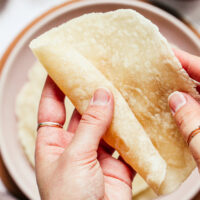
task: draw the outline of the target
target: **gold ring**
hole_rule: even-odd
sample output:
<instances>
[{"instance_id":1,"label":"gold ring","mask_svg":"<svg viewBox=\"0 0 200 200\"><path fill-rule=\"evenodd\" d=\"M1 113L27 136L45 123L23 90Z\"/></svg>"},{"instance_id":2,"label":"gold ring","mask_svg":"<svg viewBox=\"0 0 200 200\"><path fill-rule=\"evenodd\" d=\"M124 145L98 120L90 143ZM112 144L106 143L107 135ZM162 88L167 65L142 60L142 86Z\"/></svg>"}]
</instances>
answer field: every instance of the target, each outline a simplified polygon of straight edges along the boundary
<instances>
[{"instance_id":1,"label":"gold ring","mask_svg":"<svg viewBox=\"0 0 200 200\"><path fill-rule=\"evenodd\" d=\"M189 145L190 143L193 137L194 137L198 134L200 133L200 127L191 132L188 138L187 143L189 147Z\"/></svg>"},{"instance_id":2,"label":"gold ring","mask_svg":"<svg viewBox=\"0 0 200 200\"><path fill-rule=\"evenodd\" d=\"M39 128L42 127L48 126L49 127L54 127L63 128L63 125L60 124L55 122L41 122L43 123L39 123L37 127L37 132Z\"/></svg>"}]
</instances>

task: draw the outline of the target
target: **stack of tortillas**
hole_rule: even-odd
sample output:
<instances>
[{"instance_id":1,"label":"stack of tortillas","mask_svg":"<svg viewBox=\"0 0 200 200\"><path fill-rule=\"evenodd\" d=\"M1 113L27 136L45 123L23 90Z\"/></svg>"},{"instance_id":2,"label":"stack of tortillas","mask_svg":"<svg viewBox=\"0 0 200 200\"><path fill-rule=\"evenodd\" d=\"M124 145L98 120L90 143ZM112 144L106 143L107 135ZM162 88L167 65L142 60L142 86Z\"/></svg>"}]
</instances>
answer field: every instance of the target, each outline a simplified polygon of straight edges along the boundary
<instances>
[{"instance_id":1,"label":"stack of tortillas","mask_svg":"<svg viewBox=\"0 0 200 200\"><path fill-rule=\"evenodd\" d=\"M19 93L17 97L16 104L16 108L17 122L19 134L19 138L22 145L29 161L33 167L35 162L34 160L35 144L35 143L37 132L37 117L39 104L42 91L47 75L46 71L45 70L39 62L38 62L33 65L29 71L28 76L28 80L24 85ZM68 98L65 98L66 112L67 113L66 117L66 121L64 127L65 128L67 127L73 111L74 107L71 103Z\"/></svg>"},{"instance_id":2,"label":"stack of tortillas","mask_svg":"<svg viewBox=\"0 0 200 200\"><path fill-rule=\"evenodd\" d=\"M36 56L45 68L51 77L66 95L81 114L85 111L92 96L96 88L101 87L107 87L112 91L115 101L115 107L113 119L110 127L103 139L118 151L125 161L133 167L144 179L157 194L165 194L174 191L189 175L195 166L194 162L186 144L177 129L169 109L167 101L168 95L175 90L187 92L197 99L200 99L195 89L195 84L189 77L183 69L170 48L166 40L159 32L158 28L147 19L133 10L125 9L112 12L104 13L91 13L72 20L45 33L33 41L30 46Z\"/></svg>"}]
</instances>

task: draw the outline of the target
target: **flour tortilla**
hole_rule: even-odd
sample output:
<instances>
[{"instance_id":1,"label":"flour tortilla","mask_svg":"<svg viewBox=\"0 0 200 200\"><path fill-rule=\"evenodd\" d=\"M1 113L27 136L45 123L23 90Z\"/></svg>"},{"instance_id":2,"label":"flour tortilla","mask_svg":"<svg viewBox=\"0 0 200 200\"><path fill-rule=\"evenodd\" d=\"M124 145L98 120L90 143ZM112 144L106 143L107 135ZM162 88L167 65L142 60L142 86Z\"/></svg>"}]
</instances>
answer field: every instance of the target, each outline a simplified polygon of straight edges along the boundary
<instances>
[{"instance_id":1,"label":"flour tortilla","mask_svg":"<svg viewBox=\"0 0 200 200\"><path fill-rule=\"evenodd\" d=\"M167 101L168 95L172 92L176 90L187 92L199 101L199 96L195 89L195 84L183 69L173 53L165 38L160 34L158 28L147 19L133 10L125 9L104 13L93 13L81 16L47 32L31 42L30 47L53 79L62 90L70 99L78 110L83 114L93 93L96 88L101 86L106 86L114 93L115 101L115 112L111 127L104 138L110 145L117 149L126 162L130 164L145 180L154 190L158 194L165 194L173 191L188 177L195 166L195 164L186 144L178 131L170 112Z\"/></svg>"},{"instance_id":2,"label":"flour tortilla","mask_svg":"<svg viewBox=\"0 0 200 200\"><path fill-rule=\"evenodd\" d=\"M147 188L147 189L138 194L134 196L133 196L132 200L151 200L156 198L156 195L151 188Z\"/></svg>"},{"instance_id":3,"label":"flour tortilla","mask_svg":"<svg viewBox=\"0 0 200 200\"><path fill-rule=\"evenodd\" d=\"M33 65L29 71L28 75L28 79L17 96L16 107L17 122L18 126L19 140L30 163L35 168L34 156L35 148L35 143L37 131L36 132L37 124L37 116L39 103L44 83L46 79L47 73L39 62L38 62ZM133 188L133 198L138 195L142 198L144 190L144 197L146 193L148 186L144 180L137 174L134 179L132 184ZM64 129L67 129L74 107L67 97L65 99L66 119L64 126ZM115 151L112 157L118 158L119 154ZM149 195L149 200L151 197Z\"/></svg>"}]
</instances>

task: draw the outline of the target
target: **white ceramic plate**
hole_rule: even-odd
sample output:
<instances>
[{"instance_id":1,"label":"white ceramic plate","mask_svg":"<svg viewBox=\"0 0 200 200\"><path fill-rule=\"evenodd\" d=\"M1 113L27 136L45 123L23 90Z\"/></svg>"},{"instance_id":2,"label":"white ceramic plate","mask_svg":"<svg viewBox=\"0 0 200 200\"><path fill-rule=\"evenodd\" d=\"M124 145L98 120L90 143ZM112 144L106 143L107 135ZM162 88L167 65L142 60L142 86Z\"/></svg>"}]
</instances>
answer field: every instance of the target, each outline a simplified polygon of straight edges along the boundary
<instances>
[{"instance_id":1,"label":"white ceramic plate","mask_svg":"<svg viewBox=\"0 0 200 200\"><path fill-rule=\"evenodd\" d=\"M89 0L91 1L68 2L47 12L37 19L27 27L22 32L11 45L2 58L2 65L3 69L1 77L0 106L0 139L2 156L8 170L19 187L29 199L39 199L39 196L36 184L34 170L29 164L25 156L18 140L17 123L15 113L15 101L18 93L27 79L27 73L28 71L35 61L35 59L28 46L30 41L37 36L53 27L65 22L70 19L89 12L104 12L121 8L131 8L136 10L149 19L159 27L162 34L167 38L169 42L189 52L200 55L200 49L199 40L192 31L191 31L182 23L170 15L163 11L148 4L136 1L122 1ZM178 200L176 199L186 200L190 199L200 188L200 178L196 170L181 187L177 191L170 195L158 199L167 200Z\"/></svg>"}]
</instances>

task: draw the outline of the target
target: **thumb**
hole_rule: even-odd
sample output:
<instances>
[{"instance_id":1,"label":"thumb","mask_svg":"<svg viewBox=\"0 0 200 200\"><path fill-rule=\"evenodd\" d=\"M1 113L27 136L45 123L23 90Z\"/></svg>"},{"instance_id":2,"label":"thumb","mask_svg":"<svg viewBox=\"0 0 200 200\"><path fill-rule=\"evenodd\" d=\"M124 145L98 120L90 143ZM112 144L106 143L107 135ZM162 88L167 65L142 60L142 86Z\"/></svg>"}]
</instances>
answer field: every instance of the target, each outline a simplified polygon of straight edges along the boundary
<instances>
[{"instance_id":1,"label":"thumb","mask_svg":"<svg viewBox=\"0 0 200 200\"><path fill-rule=\"evenodd\" d=\"M180 131L184 138L187 143L189 138L191 134L195 129L199 128L200 124L200 106L198 102L193 98L189 95L185 93L179 92L176 91L169 96L169 105L172 111L172 113L178 126ZM199 149L200 143L200 133L195 136L192 139L188 144L191 152L193 156L196 161L199 168L200 170L200 147Z\"/></svg>"},{"instance_id":2,"label":"thumb","mask_svg":"<svg viewBox=\"0 0 200 200\"><path fill-rule=\"evenodd\" d=\"M70 144L72 149L76 148L76 153L80 152L80 153L97 151L99 144L100 140L107 130L112 120L114 103L113 101L113 97L112 93L108 90L104 88L100 88L95 91L95 92L93 97L85 113L83 113L82 117L76 131L75 135L71 144Z\"/></svg>"}]
</instances>

